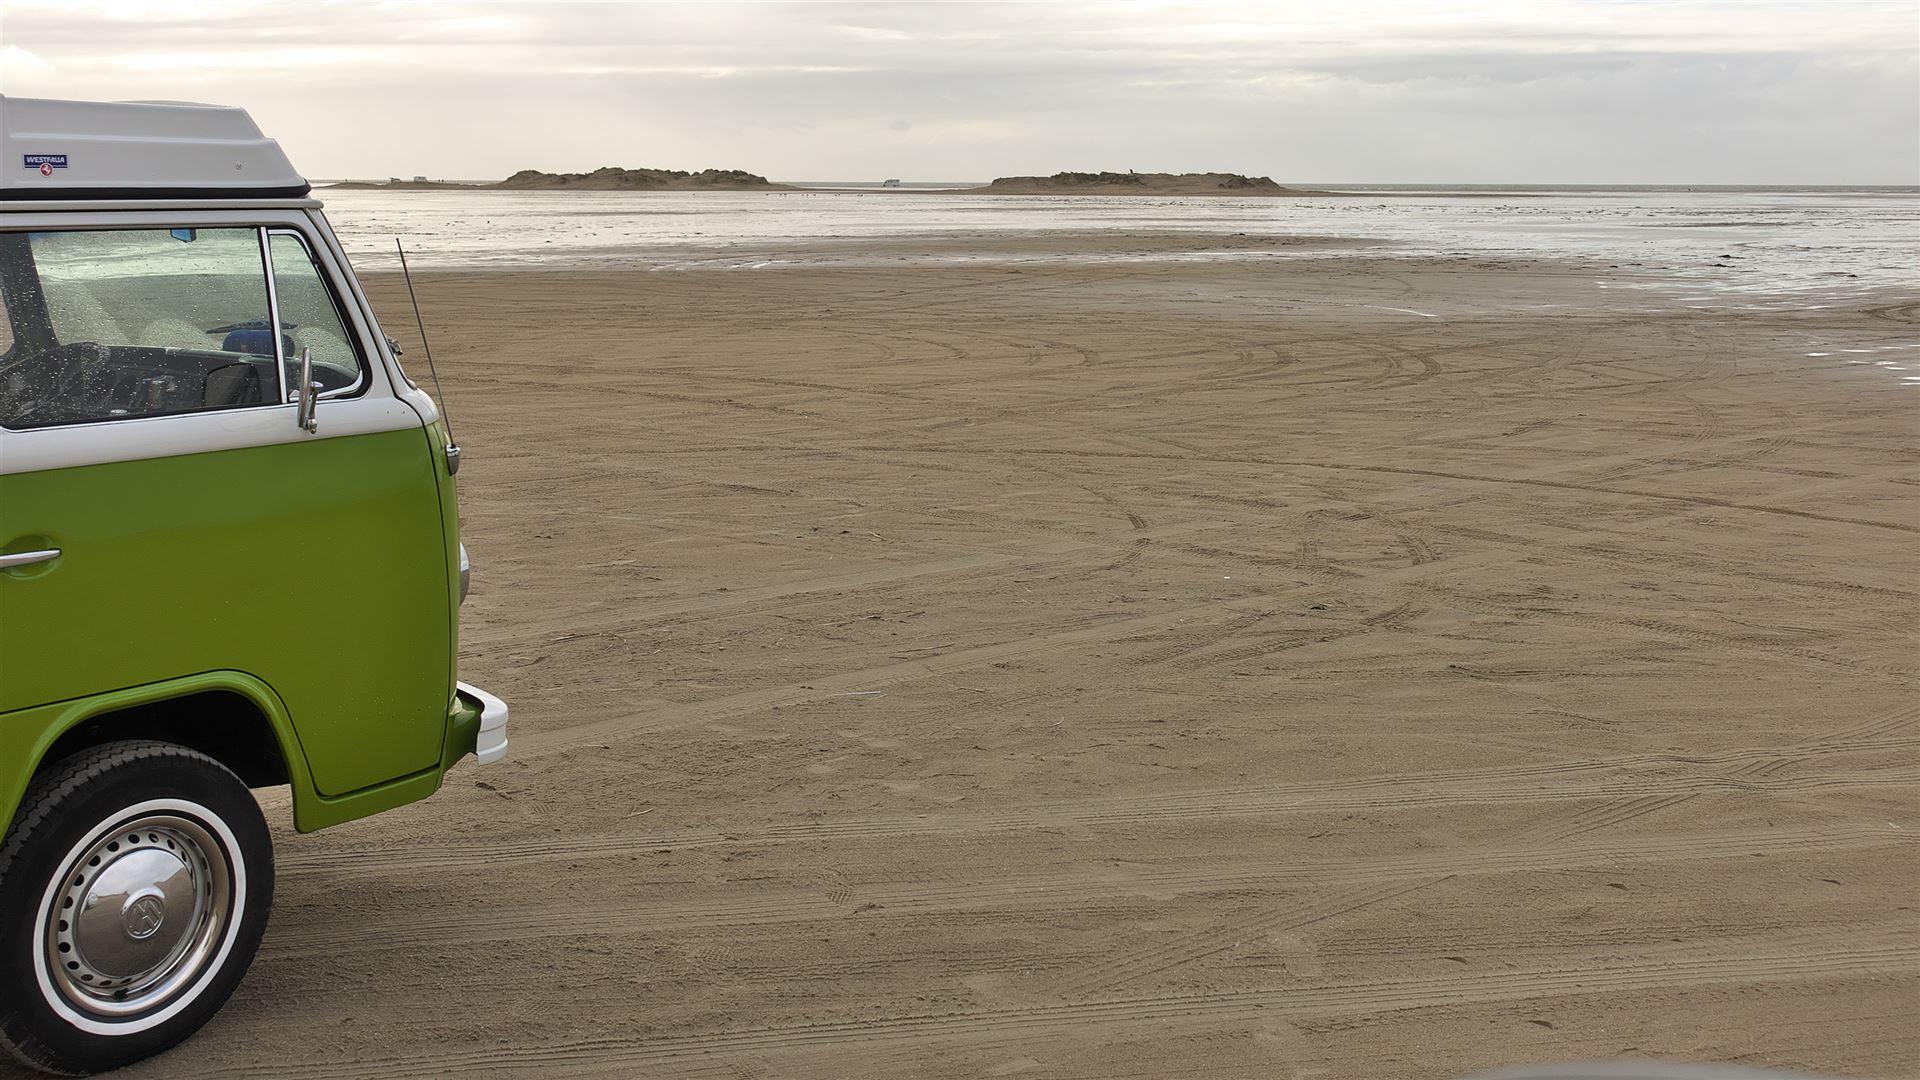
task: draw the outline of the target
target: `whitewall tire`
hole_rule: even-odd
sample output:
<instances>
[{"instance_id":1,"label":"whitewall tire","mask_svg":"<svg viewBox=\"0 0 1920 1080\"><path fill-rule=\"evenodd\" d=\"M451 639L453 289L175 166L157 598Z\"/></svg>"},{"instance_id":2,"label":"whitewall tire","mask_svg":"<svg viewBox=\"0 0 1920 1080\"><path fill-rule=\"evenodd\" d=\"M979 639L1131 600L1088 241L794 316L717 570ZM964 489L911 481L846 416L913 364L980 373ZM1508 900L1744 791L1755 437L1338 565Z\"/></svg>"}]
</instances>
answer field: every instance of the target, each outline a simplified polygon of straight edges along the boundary
<instances>
[{"instance_id":1,"label":"whitewall tire","mask_svg":"<svg viewBox=\"0 0 1920 1080\"><path fill-rule=\"evenodd\" d=\"M85 1074L111 1069L165 1050L189 1036L217 1012L245 974L264 931L272 898L272 854L265 822L249 790L233 773L206 755L174 744L124 740L95 747L56 764L35 779L0 847L0 1043L23 1063L52 1073Z\"/></svg>"}]
</instances>

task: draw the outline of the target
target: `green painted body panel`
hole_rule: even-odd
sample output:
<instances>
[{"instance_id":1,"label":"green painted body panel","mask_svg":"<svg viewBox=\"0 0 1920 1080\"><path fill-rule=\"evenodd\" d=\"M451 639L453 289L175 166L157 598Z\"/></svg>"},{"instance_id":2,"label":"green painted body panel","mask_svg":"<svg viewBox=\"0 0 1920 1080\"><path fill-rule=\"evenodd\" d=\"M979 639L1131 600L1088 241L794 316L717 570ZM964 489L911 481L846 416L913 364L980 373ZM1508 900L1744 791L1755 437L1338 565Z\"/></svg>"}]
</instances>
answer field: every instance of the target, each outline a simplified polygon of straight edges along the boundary
<instances>
[{"instance_id":1,"label":"green painted body panel","mask_svg":"<svg viewBox=\"0 0 1920 1080\"><path fill-rule=\"evenodd\" d=\"M459 626L458 614L462 599L460 589L460 562L461 532L458 501L458 486L449 470L446 450L450 443L444 419L438 419L425 429L432 462L432 471L438 489L448 629L447 671L458 674Z\"/></svg>"},{"instance_id":2,"label":"green painted body panel","mask_svg":"<svg viewBox=\"0 0 1920 1080\"><path fill-rule=\"evenodd\" d=\"M387 433L314 439L263 447L0 476L0 536L41 538L64 553L51 563L0 573L0 810L7 815L40 753L76 716L125 688L179 687L190 677L238 678L275 704L269 712L295 780L296 824L305 831L417 799L436 789L458 731L453 700L457 582L457 509L437 430L415 427Z\"/></svg>"},{"instance_id":3,"label":"green painted body panel","mask_svg":"<svg viewBox=\"0 0 1920 1080\"><path fill-rule=\"evenodd\" d=\"M121 709L209 691L227 691L247 698L270 724L288 767L296 830L308 832L360 818L427 797L438 789L444 772L473 751L480 717L477 703L456 697L444 716L444 737L440 759L434 767L333 799L316 792L291 721L278 697L261 681L242 672L217 671L0 715L0 821L10 820L36 768L59 735L89 718Z\"/></svg>"},{"instance_id":4,"label":"green painted body panel","mask_svg":"<svg viewBox=\"0 0 1920 1080\"><path fill-rule=\"evenodd\" d=\"M91 717L126 708L207 691L228 691L246 698L271 724L295 792L312 789L311 778L282 704L270 688L257 679L240 672L210 672L148 686L120 690L0 714L0 810L9 821L38 764L59 735Z\"/></svg>"}]
</instances>

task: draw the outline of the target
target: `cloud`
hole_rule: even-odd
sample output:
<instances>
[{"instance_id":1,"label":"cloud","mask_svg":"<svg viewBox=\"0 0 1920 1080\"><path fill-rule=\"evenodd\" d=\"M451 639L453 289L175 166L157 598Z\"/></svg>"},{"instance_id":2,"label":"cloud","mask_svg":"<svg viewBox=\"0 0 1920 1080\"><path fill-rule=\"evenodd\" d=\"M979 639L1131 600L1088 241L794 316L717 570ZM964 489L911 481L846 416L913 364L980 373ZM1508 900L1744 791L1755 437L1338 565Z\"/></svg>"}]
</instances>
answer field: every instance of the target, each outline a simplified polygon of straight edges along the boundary
<instances>
[{"instance_id":1,"label":"cloud","mask_svg":"<svg viewBox=\"0 0 1920 1080\"><path fill-rule=\"evenodd\" d=\"M973 178L1065 168L1228 168L1294 180L1825 182L1920 183L1920 10L1909 4L1572 3L1301 3L962 5L873 4L91 3L0 0L8 45L0 55L0 88L11 94L115 98L194 98L246 105L313 176L413 174L494 177L524 166L577 169L605 164L742 167L779 176Z\"/></svg>"},{"instance_id":2,"label":"cloud","mask_svg":"<svg viewBox=\"0 0 1920 1080\"><path fill-rule=\"evenodd\" d=\"M0 45L0 92L4 92L6 73L13 73L24 79L46 79L53 69L51 65L29 50L10 44Z\"/></svg>"}]
</instances>

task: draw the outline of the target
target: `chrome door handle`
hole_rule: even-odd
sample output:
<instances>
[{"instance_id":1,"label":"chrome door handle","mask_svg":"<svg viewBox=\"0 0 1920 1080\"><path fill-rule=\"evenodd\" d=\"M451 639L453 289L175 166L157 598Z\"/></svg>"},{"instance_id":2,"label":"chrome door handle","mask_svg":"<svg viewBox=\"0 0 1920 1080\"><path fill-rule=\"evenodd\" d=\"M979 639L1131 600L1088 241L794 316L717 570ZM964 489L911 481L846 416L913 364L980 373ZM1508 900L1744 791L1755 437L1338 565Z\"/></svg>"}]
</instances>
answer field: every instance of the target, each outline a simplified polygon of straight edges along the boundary
<instances>
[{"instance_id":1,"label":"chrome door handle","mask_svg":"<svg viewBox=\"0 0 1920 1080\"><path fill-rule=\"evenodd\" d=\"M0 555L0 570L18 568L52 560L60 556L60 549L46 549Z\"/></svg>"}]
</instances>

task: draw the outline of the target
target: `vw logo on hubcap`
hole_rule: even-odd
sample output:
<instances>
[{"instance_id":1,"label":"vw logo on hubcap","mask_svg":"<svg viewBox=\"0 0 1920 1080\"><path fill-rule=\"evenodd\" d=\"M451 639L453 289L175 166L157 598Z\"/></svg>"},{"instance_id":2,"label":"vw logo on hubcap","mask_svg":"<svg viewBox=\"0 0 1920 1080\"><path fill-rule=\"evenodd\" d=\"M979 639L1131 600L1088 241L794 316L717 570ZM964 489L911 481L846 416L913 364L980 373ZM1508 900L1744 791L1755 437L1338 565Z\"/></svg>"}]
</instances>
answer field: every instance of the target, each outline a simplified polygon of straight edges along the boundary
<instances>
[{"instance_id":1,"label":"vw logo on hubcap","mask_svg":"<svg viewBox=\"0 0 1920 1080\"><path fill-rule=\"evenodd\" d=\"M166 914L165 903L159 896L151 894L134 897L122 911L123 925L128 936L135 940L144 940L153 936L163 925Z\"/></svg>"}]
</instances>

